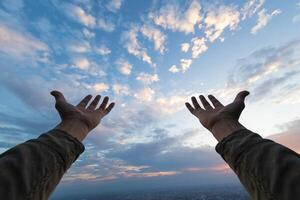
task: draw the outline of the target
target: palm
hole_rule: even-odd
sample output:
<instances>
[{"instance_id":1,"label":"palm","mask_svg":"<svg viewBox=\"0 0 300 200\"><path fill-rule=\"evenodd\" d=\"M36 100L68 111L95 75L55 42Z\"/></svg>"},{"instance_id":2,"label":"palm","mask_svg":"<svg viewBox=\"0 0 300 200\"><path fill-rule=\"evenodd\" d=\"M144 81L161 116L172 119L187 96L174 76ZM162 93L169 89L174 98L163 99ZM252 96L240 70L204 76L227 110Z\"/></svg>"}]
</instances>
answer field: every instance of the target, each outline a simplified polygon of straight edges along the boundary
<instances>
[{"instance_id":1,"label":"palm","mask_svg":"<svg viewBox=\"0 0 300 200\"><path fill-rule=\"evenodd\" d=\"M218 101L214 96L210 95L207 97L211 100L212 105L206 100L204 96L201 95L200 98L203 108L201 107L195 97L192 97L192 101L194 106L193 108L189 103L186 103L187 108L189 109L191 113L197 117L202 125L208 129L211 130L214 125L217 122L221 120L226 119L238 120L245 106L244 101L245 97L250 93L246 91L243 91L238 94L235 99L232 103L225 106Z\"/></svg>"},{"instance_id":2,"label":"palm","mask_svg":"<svg viewBox=\"0 0 300 200\"><path fill-rule=\"evenodd\" d=\"M87 106L92 97L91 95L86 96L77 106L75 106L67 102L64 97L61 93L57 91L53 91L51 94L55 97L56 101L56 108L58 111L62 120L66 120L75 119L85 123L87 126L89 130L90 130L97 126L100 122L102 118L110 112L114 105L114 103L109 104L108 108L107 106L109 98L105 97L99 108L96 108L98 104L101 97L98 95L96 96L89 106Z\"/></svg>"}]
</instances>

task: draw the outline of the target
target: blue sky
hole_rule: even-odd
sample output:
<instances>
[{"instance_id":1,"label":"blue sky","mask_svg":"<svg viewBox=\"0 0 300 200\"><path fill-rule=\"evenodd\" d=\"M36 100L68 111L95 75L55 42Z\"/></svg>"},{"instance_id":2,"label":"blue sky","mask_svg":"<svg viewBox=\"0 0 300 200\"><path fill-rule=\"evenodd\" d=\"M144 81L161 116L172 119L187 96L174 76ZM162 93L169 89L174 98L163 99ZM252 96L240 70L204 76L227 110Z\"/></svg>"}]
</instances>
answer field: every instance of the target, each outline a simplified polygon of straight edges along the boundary
<instances>
[{"instance_id":1,"label":"blue sky","mask_svg":"<svg viewBox=\"0 0 300 200\"><path fill-rule=\"evenodd\" d=\"M295 142L298 137L295 133L300 122L300 2L296 0L281 1L259 0L235 1L205 1L191 0L187 1L81 0L67 1L51 0L47 1L11 0L1 0L0 5L0 65L1 69L0 102L0 148L1 152L19 143L35 137L53 127L60 121L54 109L54 100L48 93L54 89L61 90L73 104L87 94L109 95L117 104L111 114L103 120L102 124L93 131L85 141L86 151L68 172L59 187L56 196L79 187L86 187L91 192L95 191L102 192L116 188L148 188L152 185L171 186L179 185L183 179L191 185L208 183L231 182L237 181L219 156L214 152L215 140L184 107L184 103L192 95L213 93L224 102L230 102L238 90L247 89L252 93L247 100L247 107L240 121L247 127L263 135L277 140L300 152L300 148Z\"/></svg>"}]
</instances>

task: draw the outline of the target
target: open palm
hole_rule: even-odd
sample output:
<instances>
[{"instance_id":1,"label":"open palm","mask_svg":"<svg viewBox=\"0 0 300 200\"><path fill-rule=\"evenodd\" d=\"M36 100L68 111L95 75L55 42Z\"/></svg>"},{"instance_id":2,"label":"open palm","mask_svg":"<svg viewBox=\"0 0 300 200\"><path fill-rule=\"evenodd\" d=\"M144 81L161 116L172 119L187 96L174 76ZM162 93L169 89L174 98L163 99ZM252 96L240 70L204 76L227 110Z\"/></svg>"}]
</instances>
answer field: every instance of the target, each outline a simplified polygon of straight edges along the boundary
<instances>
[{"instance_id":1,"label":"open palm","mask_svg":"<svg viewBox=\"0 0 300 200\"><path fill-rule=\"evenodd\" d=\"M249 95L249 91L241 91L243 92L239 92L233 102L225 106L220 102L212 95L207 96L213 105L211 105L202 94L199 97L203 107L200 106L196 98L194 97L191 98L193 105L193 106L186 102L186 106L191 113L198 118L201 124L206 128L211 131L216 123L220 121L225 119L238 121L239 118L242 112L245 107L244 101L246 96Z\"/></svg>"},{"instance_id":2,"label":"open palm","mask_svg":"<svg viewBox=\"0 0 300 200\"><path fill-rule=\"evenodd\" d=\"M101 119L111 111L114 106L114 103L110 103L109 106L107 106L109 99L108 97L105 97L98 109L97 106L100 100L101 96L97 95L92 102L91 102L89 106L88 104L92 98L92 95L88 95L80 101L80 103L76 106L73 105L67 102L65 98L61 92L57 91L52 91L51 94L55 97L56 101L56 102L55 106L62 120L62 121L69 120L78 120L83 123L87 126L88 130L92 130L94 128L100 123Z\"/></svg>"}]
</instances>

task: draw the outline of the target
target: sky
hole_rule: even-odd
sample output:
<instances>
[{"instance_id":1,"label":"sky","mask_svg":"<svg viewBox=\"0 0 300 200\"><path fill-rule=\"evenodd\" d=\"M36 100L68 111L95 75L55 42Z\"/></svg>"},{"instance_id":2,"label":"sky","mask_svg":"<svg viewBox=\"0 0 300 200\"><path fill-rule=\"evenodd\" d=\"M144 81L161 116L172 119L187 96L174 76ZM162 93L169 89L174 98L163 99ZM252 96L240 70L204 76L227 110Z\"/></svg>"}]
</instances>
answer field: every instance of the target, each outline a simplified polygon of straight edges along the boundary
<instances>
[{"instance_id":1,"label":"sky","mask_svg":"<svg viewBox=\"0 0 300 200\"><path fill-rule=\"evenodd\" d=\"M216 0L212 1L204 0L169 1L149 0L145 1L131 0L78 0L70 1L48 0L0 0L0 153L31 138L35 138L56 126L61 121L54 107L54 99L49 93L54 89L62 91L70 102L76 104L83 97L88 94L108 95L116 104L115 108L87 138L84 142L86 149L63 178L54 195L58 197L63 195L141 189L160 187L190 186L237 182L237 179L214 149L217 142L184 107L184 103L193 95L213 94L225 104L231 102L238 91L247 89L251 93L246 102L246 107L240 120L245 127L261 135L273 139L300 153L299 138L300 120L300 0L248 0L244 1Z\"/></svg>"}]
</instances>

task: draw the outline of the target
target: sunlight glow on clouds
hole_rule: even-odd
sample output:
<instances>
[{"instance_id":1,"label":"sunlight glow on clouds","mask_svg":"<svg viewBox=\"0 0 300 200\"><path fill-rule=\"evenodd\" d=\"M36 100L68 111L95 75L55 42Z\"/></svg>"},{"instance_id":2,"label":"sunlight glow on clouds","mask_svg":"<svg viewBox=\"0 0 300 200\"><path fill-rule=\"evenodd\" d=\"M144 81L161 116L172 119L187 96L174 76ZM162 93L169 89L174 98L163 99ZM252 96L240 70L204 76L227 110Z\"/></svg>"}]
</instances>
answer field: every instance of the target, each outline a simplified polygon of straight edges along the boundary
<instances>
[{"instance_id":1,"label":"sunlight glow on clouds","mask_svg":"<svg viewBox=\"0 0 300 200\"><path fill-rule=\"evenodd\" d=\"M120 73L122 73L124 75L129 75L131 74L132 66L127 60L120 58L122 59L118 59L116 62L116 64Z\"/></svg>"},{"instance_id":2,"label":"sunlight glow on clouds","mask_svg":"<svg viewBox=\"0 0 300 200\"><path fill-rule=\"evenodd\" d=\"M51 128L59 120L54 108L54 102L48 91L55 89L61 90L71 103L76 103L87 94L96 94L107 95L116 101L116 108L86 140L86 150L64 178L70 185L76 185L79 179L82 183L107 183L124 185L121 180L139 180L145 187L147 180L158 180L162 184L168 179L174 182L196 175L217 177L221 181L229 171L212 147L216 144L215 140L185 108L184 104L193 95L213 93L222 101L229 102L238 90L250 90L251 94L247 104L250 108L265 108L273 119L264 121L264 126L276 131L269 131L269 135L279 133L274 139L283 141L299 152L300 147L287 139L299 130L294 127L299 124L297 120L290 127L286 121L293 121L294 113L299 112L300 78L300 28L296 26L299 7L289 1L273 3L265 0L227 1L152 1L133 3L127 0L94 1L90 0L70 0L62 2L58 0L40 1L2 0L0 4L0 91L3 98L0 104L0 149L6 149L18 143L38 136L37 134ZM243 116L246 123L252 118L256 119L265 114L259 109L254 115L248 110ZM284 130L277 130L276 124L286 125ZM203 180L198 179L194 184L203 184ZM255 122L255 127L259 126L261 122ZM266 104L268 108L260 107Z\"/></svg>"},{"instance_id":3,"label":"sunlight glow on clouds","mask_svg":"<svg viewBox=\"0 0 300 200\"><path fill-rule=\"evenodd\" d=\"M279 15L282 11L278 9L273 11L272 12L271 14L267 14L265 9L261 10L258 14L258 18L257 23L251 30L251 33L254 34L256 34L258 30L259 30L268 24L269 20L271 20L273 16Z\"/></svg>"},{"instance_id":4,"label":"sunlight glow on clouds","mask_svg":"<svg viewBox=\"0 0 300 200\"><path fill-rule=\"evenodd\" d=\"M201 7L199 3L196 1L192 1L189 6L185 9L179 8L181 7L177 4L168 4L164 6L157 12L153 12L149 13L149 18L153 20L155 24L160 26L166 29L170 29L174 31L180 31L186 33L194 33L194 26L203 18L200 14Z\"/></svg>"},{"instance_id":5,"label":"sunlight glow on clouds","mask_svg":"<svg viewBox=\"0 0 300 200\"><path fill-rule=\"evenodd\" d=\"M238 10L236 10L236 8L228 6L220 6L219 8L211 10L207 13L207 15L204 20L204 21L206 28L205 33L207 38L212 42L219 38L225 29L228 28L231 30L235 30L237 27L240 21L240 14Z\"/></svg>"}]
</instances>

